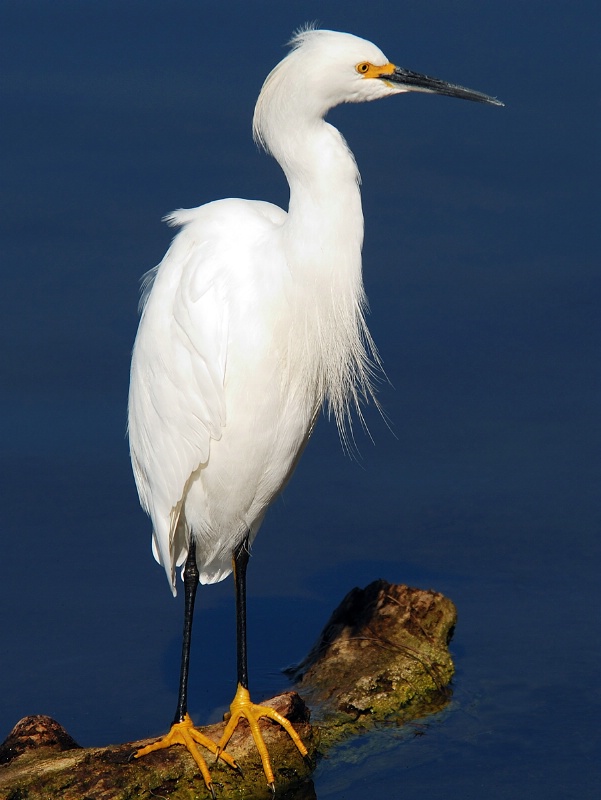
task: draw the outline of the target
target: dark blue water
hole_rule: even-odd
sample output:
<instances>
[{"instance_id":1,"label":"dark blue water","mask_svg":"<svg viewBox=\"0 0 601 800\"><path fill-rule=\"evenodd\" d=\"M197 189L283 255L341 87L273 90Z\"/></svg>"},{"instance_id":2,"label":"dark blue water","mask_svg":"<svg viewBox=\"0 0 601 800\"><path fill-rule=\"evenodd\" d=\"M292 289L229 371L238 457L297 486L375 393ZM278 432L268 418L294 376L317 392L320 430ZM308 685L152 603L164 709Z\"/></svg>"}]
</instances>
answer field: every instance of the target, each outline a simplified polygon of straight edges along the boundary
<instances>
[{"instance_id":1,"label":"dark blue water","mask_svg":"<svg viewBox=\"0 0 601 800\"><path fill-rule=\"evenodd\" d=\"M366 222L365 279L372 311L370 324L391 382L381 384L380 398L394 435L372 408L366 415L375 444L358 432L359 459L345 458L332 425L322 421L289 488L270 514L254 548L250 571L251 681L257 697L286 685L278 669L303 656L334 606L349 589L380 577L444 591L458 605L459 622L452 647L458 669L449 710L421 725L356 740L321 764L315 777L319 800L429 796L433 798L589 798L599 783L599 454L599 61L597 4L556 2L302 3L105 2L4 0L0 8L0 127L2 167L0 350L2 553L0 564L2 627L0 738L25 714L50 713L84 746L156 735L167 727L175 705L181 612L150 552L150 526L138 506L124 435L129 358L137 323L138 278L162 257L171 235L159 218L172 209L230 195L286 202L286 186L278 169L251 142L250 122L258 88L294 27L309 19L373 39L397 63L499 96L508 105L502 110L438 97L413 96L339 109L331 117L346 135L361 168ZM232 699L235 677L231 584L227 582L200 592L190 708L198 722L217 718Z\"/></svg>"}]
</instances>

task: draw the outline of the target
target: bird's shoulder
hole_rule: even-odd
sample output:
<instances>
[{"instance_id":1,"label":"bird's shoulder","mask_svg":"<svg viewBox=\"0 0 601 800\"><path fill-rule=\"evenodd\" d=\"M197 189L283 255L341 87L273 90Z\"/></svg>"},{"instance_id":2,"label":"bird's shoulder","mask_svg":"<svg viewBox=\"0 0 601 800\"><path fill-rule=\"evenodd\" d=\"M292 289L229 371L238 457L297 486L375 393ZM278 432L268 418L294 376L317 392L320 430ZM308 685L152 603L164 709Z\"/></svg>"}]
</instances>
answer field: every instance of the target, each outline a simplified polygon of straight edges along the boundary
<instances>
[{"instance_id":1,"label":"bird's shoulder","mask_svg":"<svg viewBox=\"0 0 601 800\"><path fill-rule=\"evenodd\" d=\"M229 198L211 202L193 209L178 209L165 218L168 223L204 240L225 238L230 239L234 230L238 239L247 239L261 234L271 229L280 227L288 216L284 210L273 204L264 201Z\"/></svg>"},{"instance_id":2,"label":"bird's shoulder","mask_svg":"<svg viewBox=\"0 0 601 800\"><path fill-rule=\"evenodd\" d=\"M179 229L162 261L143 277L140 310L147 314L149 306L169 306L173 311L178 306L195 305L210 290L216 290L220 296L220 302L227 304L229 295L240 288L240 282L253 281L255 272L264 273L266 266L276 271L280 268L275 241L288 214L280 208L268 202L230 198L212 202L195 208L176 210L164 218L169 225ZM267 251L270 258L263 257Z\"/></svg>"}]
</instances>

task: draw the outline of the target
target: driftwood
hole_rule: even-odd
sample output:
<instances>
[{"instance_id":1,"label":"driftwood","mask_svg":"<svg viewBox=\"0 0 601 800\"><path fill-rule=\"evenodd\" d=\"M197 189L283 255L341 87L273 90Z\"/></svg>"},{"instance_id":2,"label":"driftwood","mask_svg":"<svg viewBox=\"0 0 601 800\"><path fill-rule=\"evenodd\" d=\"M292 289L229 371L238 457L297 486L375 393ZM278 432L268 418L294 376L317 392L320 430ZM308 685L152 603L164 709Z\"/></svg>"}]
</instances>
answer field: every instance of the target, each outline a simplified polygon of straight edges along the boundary
<instances>
[{"instance_id":1,"label":"driftwood","mask_svg":"<svg viewBox=\"0 0 601 800\"><path fill-rule=\"evenodd\" d=\"M266 720L261 723L274 768L278 798L314 799L311 776L316 760L335 744L375 724L400 724L440 709L448 702L453 666L447 647L456 621L456 611L450 600L437 593L376 581L364 589L353 589L336 609L304 662L288 670L295 689L265 702L290 719L309 750L309 758L303 759L288 736L275 724ZM182 800L209 796L190 754L180 746L158 751L136 761L130 756L150 740L96 748L82 748L52 719L35 715L21 720L0 747L0 800L148 800L159 797ZM226 748L238 762L242 775L206 753L218 798L271 798L247 724L242 722ZM206 735L218 741L225 723L201 728Z\"/></svg>"}]
</instances>

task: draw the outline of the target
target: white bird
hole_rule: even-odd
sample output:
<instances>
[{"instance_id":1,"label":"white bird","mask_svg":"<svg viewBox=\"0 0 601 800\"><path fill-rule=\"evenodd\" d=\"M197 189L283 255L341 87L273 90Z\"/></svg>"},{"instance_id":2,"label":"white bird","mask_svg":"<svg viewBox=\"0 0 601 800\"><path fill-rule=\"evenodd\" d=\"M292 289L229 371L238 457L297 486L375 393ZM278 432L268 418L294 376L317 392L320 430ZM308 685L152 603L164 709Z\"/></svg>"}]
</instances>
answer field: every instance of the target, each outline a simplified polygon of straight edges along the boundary
<instances>
[{"instance_id":1,"label":"white bird","mask_svg":"<svg viewBox=\"0 0 601 800\"><path fill-rule=\"evenodd\" d=\"M245 577L249 549L270 504L290 478L324 404L330 407L341 430L350 411L373 394L371 379L377 356L364 319L365 302L361 261L363 222L357 165L341 134L323 118L338 104L369 101L410 91L442 94L495 105L503 105L487 95L397 67L374 44L349 34L306 28L293 37L291 52L269 73L257 101L253 125L255 140L280 163L291 189L288 213L267 202L227 199L171 214L168 221L181 229L160 265L145 276L141 303L142 313L132 358L128 424L132 464L141 504L152 520L154 556L163 566L175 595L176 568L182 565L186 596L182 668L177 711L170 734L136 755L178 742L189 747L212 794L211 776L196 744L202 744L235 767L235 762L224 750L241 716L249 719L269 786L274 786L274 773L256 722L261 715L275 718L286 728L303 756L307 751L289 722L268 708L250 703L246 657ZM234 569L237 605L238 690L231 706L231 719L219 744L197 732L187 713L188 664L193 607L197 584L221 581Z\"/></svg>"}]
</instances>

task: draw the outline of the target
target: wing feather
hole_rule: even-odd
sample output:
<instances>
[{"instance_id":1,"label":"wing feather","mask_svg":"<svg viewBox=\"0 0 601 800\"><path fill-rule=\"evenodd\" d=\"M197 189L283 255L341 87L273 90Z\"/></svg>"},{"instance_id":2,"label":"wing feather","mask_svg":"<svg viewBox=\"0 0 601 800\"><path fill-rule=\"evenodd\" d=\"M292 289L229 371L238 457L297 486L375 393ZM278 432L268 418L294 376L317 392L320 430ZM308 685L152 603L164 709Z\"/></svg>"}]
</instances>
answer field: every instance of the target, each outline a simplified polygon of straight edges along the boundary
<instances>
[{"instance_id":1,"label":"wing feather","mask_svg":"<svg viewBox=\"0 0 601 800\"><path fill-rule=\"evenodd\" d=\"M227 200L188 210L181 210L168 217L170 224L182 226L160 265L143 277L142 314L132 358L128 425L133 469L141 504L153 521L153 553L164 567L175 593L175 567L183 563L187 550L187 533L180 523L180 514L191 476L210 459L211 440L220 440L227 415L225 388L230 312L229 291L244 264L240 264L241 241L249 246L269 228L281 224L286 214L267 203Z\"/></svg>"},{"instance_id":2,"label":"wing feather","mask_svg":"<svg viewBox=\"0 0 601 800\"><path fill-rule=\"evenodd\" d=\"M152 279L152 286L145 286L147 294L132 359L128 425L134 474L142 506L150 514L154 527L153 548L159 561L166 569L173 585L175 565L182 559L181 547L175 550L175 536L184 489L190 477L209 457L211 439L219 439L226 420L224 385L227 347L228 307L220 283L220 272L208 242L196 241L183 229L176 238Z\"/></svg>"}]
</instances>

